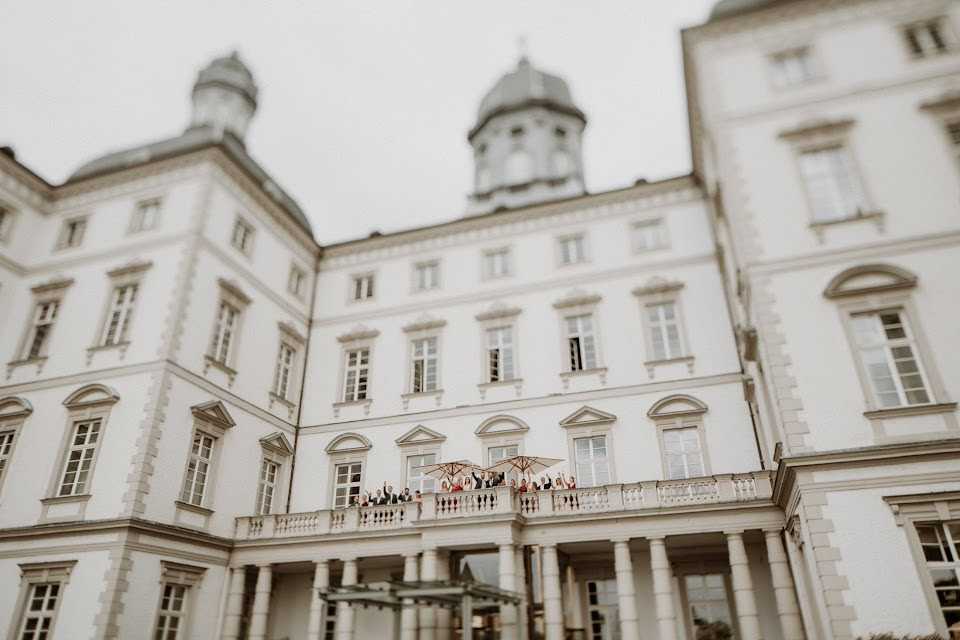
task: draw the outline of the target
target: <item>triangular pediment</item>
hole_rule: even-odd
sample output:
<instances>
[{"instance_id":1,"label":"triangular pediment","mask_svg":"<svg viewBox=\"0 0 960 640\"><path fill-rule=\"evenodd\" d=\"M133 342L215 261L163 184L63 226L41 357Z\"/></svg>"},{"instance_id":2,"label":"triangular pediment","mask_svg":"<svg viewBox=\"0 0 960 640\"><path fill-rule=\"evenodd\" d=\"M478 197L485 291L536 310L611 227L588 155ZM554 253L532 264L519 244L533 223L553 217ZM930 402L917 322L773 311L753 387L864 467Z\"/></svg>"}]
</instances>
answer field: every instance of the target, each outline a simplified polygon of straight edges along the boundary
<instances>
[{"instance_id":1,"label":"triangular pediment","mask_svg":"<svg viewBox=\"0 0 960 640\"><path fill-rule=\"evenodd\" d=\"M366 451L372 448L372 443L368 438L356 433L348 432L336 436L327 446L325 450L329 454Z\"/></svg>"},{"instance_id":2,"label":"triangular pediment","mask_svg":"<svg viewBox=\"0 0 960 640\"><path fill-rule=\"evenodd\" d=\"M406 433L395 441L399 445L413 445L439 443L446 440L446 436L439 433L422 425L418 425Z\"/></svg>"},{"instance_id":3,"label":"triangular pediment","mask_svg":"<svg viewBox=\"0 0 960 640\"><path fill-rule=\"evenodd\" d=\"M226 407L222 401L211 401L191 407L191 411L196 418L203 420L221 428L226 429L230 428L236 425Z\"/></svg>"},{"instance_id":4,"label":"triangular pediment","mask_svg":"<svg viewBox=\"0 0 960 640\"><path fill-rule=\"evenodd\" d=\"M288 456L293 454L294 450L286 436L280 432L276 432L260 439L261 446L274 452L281 455Z\"/></svg>"},{"instance_id":5,"label":"triangular pediment","mask_svg":"<svg viewBox=\"0 0 960 640\"><path fill-rule=\"evenodd\" d=\"M594 408L585 405L559 422L561 427L566 427L588 425L610 424L618 419L616 415Z\"/></svg>"},{"instance_id":6,"label":"triangular pediment","mask_svg":"<svg viewBox=\"0 0 960 640\"><path fill-rule=\"evenodd\" d=\"M522 433L529 431L529 426L523 421L515 417L507 415L497 415L483 421L475 430L475 434L480 437Z\"/></svg>"}]
</instances>

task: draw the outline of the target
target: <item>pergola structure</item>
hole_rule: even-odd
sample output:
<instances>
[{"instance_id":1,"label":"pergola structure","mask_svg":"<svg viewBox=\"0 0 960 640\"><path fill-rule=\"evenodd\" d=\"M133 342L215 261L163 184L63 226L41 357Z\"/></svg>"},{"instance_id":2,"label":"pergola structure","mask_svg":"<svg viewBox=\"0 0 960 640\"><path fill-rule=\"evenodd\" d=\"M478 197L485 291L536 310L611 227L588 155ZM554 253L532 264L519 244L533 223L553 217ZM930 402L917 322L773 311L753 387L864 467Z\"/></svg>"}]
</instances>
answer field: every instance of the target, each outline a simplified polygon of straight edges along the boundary
<instances>
[{"instance_id":1,"label":"pergola structure","mask_svg":"<svg viewBox=\"0 0 960 640\"><path fill-rule=\"evenodd\" d=\"M374 586L362 584L336 587L319 591L319 597L329 602L344 602L363 607L389 608L399 613L405 606L427 605L461 610L461 640L472 640L472 621L474 613L503 605L519 605L522 600L520 594L490 585L470 580L439 580L435 581L391 581Z\"/></svg>"}]
</instances>

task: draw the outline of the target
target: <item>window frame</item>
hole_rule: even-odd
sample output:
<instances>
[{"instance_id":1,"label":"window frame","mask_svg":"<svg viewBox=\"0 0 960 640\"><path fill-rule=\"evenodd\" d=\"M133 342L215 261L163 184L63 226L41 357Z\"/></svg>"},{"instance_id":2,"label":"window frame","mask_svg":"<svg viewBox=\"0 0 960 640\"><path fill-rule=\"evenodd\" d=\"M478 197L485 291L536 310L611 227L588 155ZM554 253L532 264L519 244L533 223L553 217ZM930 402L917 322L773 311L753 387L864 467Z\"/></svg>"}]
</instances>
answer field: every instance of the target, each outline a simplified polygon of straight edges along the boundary
<instances>
[{"instance_id":1,"label":"window frame","mask_svg":"<svg viewBox=\"0 0 960 640\"><path fill-rule=\"evenodd\" d=\"M373 400L372 390L373 386L373 373L375 341L380 332L361 326L355 330L336 338L340 344L340 357L336 395L333 402L334 411L338 417L340 408L357 404L364 405L368 409ZM367 382L367 396L364 400L346 401L347 358L349 351L368 349Z\"/></svg>"},{"instance_id":2,"label":"window frame","mask_svg":"<svg viewBox=\"0 0 960 640\"><path fill-rule=\"evenodd\" d=\"M588 235L586 231L569 232L555 236L555 254L557 267L569 267L586 264L591 261L591 253L588 241ZM579 239L580 253L577 260L573 260L568 262L564 260L564 243Z\"/></svg>"},{"instance_id":3,"label":"window frame","mask_svg":"<svg viewBox=\"0 0 960 640\"><path fill-rule=\"evenodd\" d=\"M330 505L330 509L335 510L345 509L350 507L350 497L349 488L355 484L352 481L345 484L348 489L346 496L346 503L342 506L337 506L337 489L341 486L337 481L339 467L344 466L360 465L360 477L356 484L358 488L357 499L364 494L366 484L367 456L364 454L355 456L343 457L339 459L331 459L330 464L330 489L329 493Z\"/></svg>"},{"instance_id":4,"label":"window frame","mask_svg":"<svg viewBox=\"0 0 960 640\"><path fill-rule=\"evenodd\" d=\"M614 427L618 419L615 415L598 410L588 406L583 406L559 422L559 426L566 431L568 458L572 467L569 473L575 477L578 488L587 486L582 483L576 468L576 449L575 440L599 436L604 436L606 440L607 457L610 479L609 484L615 484L619 483L615 455L616 450Z\"/></svg>"},{"instance_id":5,"label":"window frame","mask_svg":"<svg viewBox=\"0 0 960 640\"><path fill-rule=\"evenodd\" d=\"M213 495L216 482L216 469L220 454L219 438L214 430L205 427L205 425L195 424L192 430L188 445L186 460L179 490L177 494L177 503L188 507L208 509L212 510ZM189 496L185 493L187 488L187 480L190 476L190 467L195 455L193 449L199 436L202 449L203 438L210 438L210 455L206 460L207 466L201 491L199 503L192 500L192 495L195 491L196 477L198 473L194 471L191 483L191 491Z\"/></svg>"},{"instance_id":6,"label":"window frame","mask_svg":"<svg viewBox=\"0 0 960 640\"><path fill-rule=\"evenodd\" d=\"M433 395L437 396L438 404L443 393L443 360L444 347L442 333L447 321L423 315L412 323L402 327L407 340L405 359L405 392L401 396L404 401L404 411L410 398L415 397ZM436 384L434 389L414 391L414 358L417 341L434 339L436 343ZM423 378L426 380L426 370Z\"/></svg>"},{"instance_id":7,"label":"window frame","mask_svg":"<svg viewBox=\"0 0 960 640\"><path fill-rule=\"evenodd\" d=\"M657 436L663 480L679 480L712 476L712 471L706 437L704 422L701 416L692 415L690 416L680 416L668 419L660 418L655 418ZM669 471L669 462L665 436L667 432L685 430L690 429L695 430L698 439L700 459L703 471L701 476L686 476L682 478L671 478Z\"/></svg>"},{"instance_id":8,"label":"window frame","mask_svg":"<svg viewBox=\"0 0 960 640\"><path fill-rule=\"evenodd\" d=\"M646 284L633 289L631 293L637 298L640 323L643 339L644 356L643 363L651 379L656 377L656 367L677 363L686 363L689 374L693 374L695 361L687 329L682 294L686 284L676 280L669 280L662 278L651 278ZM656 358L653 336L653 327L649 318L649 307L668 303L674 305L675 323L678 329L678 337L680 345L680 354L663 359Z\"/></svg>"},{"instance_id":9,"label":"window frame","mask_svg":"<svg viewBox=\"0 0 960 640\"><path fill-rule=\"evenodd\" d=\"M379 288L377 280L377 271L368 271L350 274L348 278L347 297L348 304L359 304L375 300ZM355 297L358 281L362 282L361 287L361 291L364 295L359 298ZM373 293L368 293L372 287Z\"/></svg>"},{"instance_id":10,"label":"window frame","mask_svg":"<svg viewBox=\"0 0 960 640\"><path fill-rule=\"evenodd\" d=\"M680 601L683 608L683 620L685 628L689 629L691 636L695 636L696 630L692 616L691 606L686 583L686 577L690 575L704 576L713 574L723 576L726 595L726 601L731 619L731 629L733 633L733 638L741 637L738 615L729 564L723 560L716 560L707 559L697 562L675 562L675 575L678 580Z\"/></svg>"},{"instance_id":11,"label":"window frame","mask_svg":"<svg viewBox=\"0 0 960 640\"><path fill-rule=\"evenodd\" d=\"M481 281L492 281L512 277L514 274L514 268L513 247L508 245L507 246L495 247L482 250L481 255ZM502 261L505 266L505 272L498 274L494 274L492 267L494 262L494 258L499 255L505 256Z\"/></svg>"},{"instance_id":12,"label":"window frame","mask_svg":"<svg viewBox=\"0 0 960 640\"><path fill-rule=\"evenodd\" d=\"M181 614L176 636L177 640L186 640L192 637L191 628L195 603L194 588L201 583L206 571L205 567L196 566L161 560L160 577L157 604L153 620L151 638L155 635L161 618L164 614L162 609L165 587L170 586L180 587L184 589L184 604Z\"/></svg>"},{"instance_id":13,"label":"window frame","mask_svg":"<svg viewBox=\"0 0 960 640\"><path fill-rule=\"evenodd\" d=\"M257 476L253 513L257 515L266 515L283 512L283 504L278 507L278 501L282 503L283 499L283 489L288 486L289 476L289 463L293 454L293 448L284 434L279 431L260 439L261 452L260 463L256 468ZM276 475L274 481L274 491L271 502L271 509L267 512L261 512L261 475L263 466L267 461L277 466Z\"/></svg>"},{"instance_id":14,"label":"window frame","mask_svg":"<svg viewBox=\"0 0 960 640\"><path fill-rule=\"evenodd\" d=\"M84 241L88 230L91 216L88 214L82 214L67 217L63 219L61 225L53 251L63 251L82 247ZM70 224L80 223L79 237L68 244L70 240L70 234L69 232Z\"/></svg>"},{"instance_id":15,"label":"window frame","mask_svg":"<svg viewBox=\"0 0 960 640\"><path fill-rule=\"evenodd\" d=\"M19 216L19 210L6 201L0 201L0 244L8 244L12 236L14 227Z\"/></svg>"},{"instance_id":16,"label":"window frame","mask_svg":"<svg viewBox=\"0 0 960 640\"><path fill-rule=\"evenodd\" d=\"M108 284L108 289L104 307L93 344L88 351L88 365L89 363L90 351L115 348L125 349L131 342L132 323L136 316L136 312L143 295L144 282L146 273L152 266L152 262L136 262L107 272ZM124 323L126 327L126 334L121 330L119 339L109 344L105 344L105 336L110 322L117 288L132 286L137 287L134 299L124 317Z\"/></svg>"},{"instance_id":17,"label":"window frame","mask_svg":"<svg viewBox=\"0 0 960 640\"><path fill-rule=\"evenodd\" d=\"M128 235L132 235L149 232L158 229L160 225L161 214L163 209L163 198L159 196L138 199L135 203L131 213L127 231ZM150 204L155 206L152 224L148 225L144 225L144 219L142 214Z\"/></svg>"},{"instance_id":18,"label":"window frame","mask_svg":"<svg viewBox=\"0 0 960 640\"><path fill-rule=\"evenodd\" d=\"M918 61L936 59L942 56L949 55L956 52L958 44L956 32L949 14L934 14L904 22L898 25L897 29L899 38L903 44L905 53L909 59ZM927 50L918 42L922 50L918 52L913 46L916 36L911 37L911 32L920 27L929 30L930 24L936 24L940 32L939 36L945 48L941 49Z\"/></svg>"},{"instance_id":19,"label":"window frame","mask_svg":"<svg viewBox=\"0 0 960 640\"><path fill-rule=\"evenodd\" d=\"M218 280L219 293L215 307L210 337L207 343L208 347L204 357L205 362L204 375L211 366L227 373L231 385L237 373L236 366L241 339L246 317L246 312L251 300L238 286L222 278ZM220 318L221 310L224 304L231 306L237 312L226 356L222 360L217 357L222 345Z\"/></svg>"},{"instance_id":20,"label":"window frame","mask_svg":"<svg viewBox=\"0 0 960 640\"><path fill-rule=\"evenodd\" d=\"M48 637L53 637L56 629L56 623L72 570L76 564L78 560L65 560L63 561L24 563L19 564L20 574L19 590L14 609L15 615L11 616L8 627L8 638L21 638L26 619L31 592L36 585L45 584L58 584L57 600L48 630Z\"/></svg>"},{"instance_id":21,"label":"window frame","mask_svg":"<svg viewBox=\"0 0 960 640\"><path fill-rule=\"evenodd\" d=\"M635 220L629 223L631 253L635 255L643 255L656 251L670 248L670 241L668 229L665 218L661 216L653 217ZM637 234L639 230L646 227L654 227L658 228L658 241L655 246L647 247L640 247L637 241Z\"/></svg>"},{"instance_id":22,"label":"window frame","mask_svg":"<svg viewBox=\"0 0 960 640\"><path fill-rule=\"evenodd\" d=\"M231 247L241 254L249 258L252 257L256 235L256 227L250 222L245 215L238 213L234 219L234 223L231 228L229 243ZM237 237L237 231L241 228L244 230L243 245L238 244Z\"/></svg>"},{"instance_id":23,"label":"window frame","mask_svg":"<svg viewBox=\"0 0 960 640\"><path fill-rule=\"evenodd\" d=\"M306 289L309 287L307 270L303 268L296 262L291 262L287 283L287 292L292 295L297 299L303 301L305 298Z\"/></svg>"},{"instance_id":24,"label":"window frame","mask_svg":"<svg viewBox=\"0 0 960 640\"><path fill-rule=\"evenodd\" d=\"M11 434L11 441L5 452L0 448L0 460L3 464L0 470L0 499L2 499L3 490L7 476L9 476L17 446L25 423L34 410L27 400L13 396L0 397L0 435L7 433Z\"/></svg>"},{"instance_id":25,"label":"window frame","mask_svg":"<svg viewBox=\"0 0 960 640\"><path fill-rule=\"evenodd\" d=\"M49 358L50 345L54 337L59 319L62 315L67 291L73 284L73 279L65 279L31 287L32 295L30 310L14 358L10 364L14 365L22 363L42 362ZM37 315L40 305L57 302L56 317L48 334L40 353L35 357L29 357L28 347L32 344Z\"/></svg>"},{"instance_id":26,"label":"window frame","mask_svg":"<svg viewBox=\"0 0 960 640\"><path fill-rule=\"evenodd\" d=\"M411 264L411 293L423 293L438 290L442 288L442 279L441 262L439 258L432 258L434 259L419 260ZM433 280L432 284L428 283L421 287L420 284L420 269L425 269L424 273L428 274L432 272L434 276L428 276L428 278Z\"/></svg>"},{"instance_id":27,"label":"window frame","mask_svg":"<svg viewBox=\"0 0 960 640\"><path fill-rule=\"evenodd\" d=\"M771 86L777 91L787 91L806 86L822 78L821 69L813 45L807 43L802 43L791 46L783 47L767 53L767 65ZM779 65L790 57L797 57L798 52L805 60L805 74L803 78L791 81L783 74L783 70Z\"/></svg>"}]
</instances>

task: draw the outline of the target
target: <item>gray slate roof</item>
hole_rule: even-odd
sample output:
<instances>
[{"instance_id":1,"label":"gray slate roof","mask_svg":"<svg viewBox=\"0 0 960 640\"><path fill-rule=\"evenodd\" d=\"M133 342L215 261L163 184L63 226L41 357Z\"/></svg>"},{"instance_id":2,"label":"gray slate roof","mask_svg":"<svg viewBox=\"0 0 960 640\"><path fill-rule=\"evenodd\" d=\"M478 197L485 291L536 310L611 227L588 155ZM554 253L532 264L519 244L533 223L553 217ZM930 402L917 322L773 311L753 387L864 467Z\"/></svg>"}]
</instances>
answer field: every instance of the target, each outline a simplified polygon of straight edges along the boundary
<instances>
[{"instance_id":1,"label":"gray slate roof","mask_svg":"<svg viewBox=\"0 0 960 640\"><path fill-rule=\"evenodd\" d=\"M307 217L296 201L283 190L270 176L247 152L242 142L229 132L220 133L210 127L192 127L179 136L103 155L82 165L67 180L67 184L84 179L144 164L151 161L183 154L213 145L220 145L233 159L239 163L276 203L289 213L295 222L312 236L312 227Z\"/></svg>"},{"instance_id":2,"label":"gray slate roof","mask_svg":"<svg viewBox=\"0 0 960 640\"><path fill-rule=\"evenodd\" d=\"M772 5L782 1L783 0L719 0L713 7L710 14L710 20L714 20L741 14Z\"/></svg>"}]
</instances>

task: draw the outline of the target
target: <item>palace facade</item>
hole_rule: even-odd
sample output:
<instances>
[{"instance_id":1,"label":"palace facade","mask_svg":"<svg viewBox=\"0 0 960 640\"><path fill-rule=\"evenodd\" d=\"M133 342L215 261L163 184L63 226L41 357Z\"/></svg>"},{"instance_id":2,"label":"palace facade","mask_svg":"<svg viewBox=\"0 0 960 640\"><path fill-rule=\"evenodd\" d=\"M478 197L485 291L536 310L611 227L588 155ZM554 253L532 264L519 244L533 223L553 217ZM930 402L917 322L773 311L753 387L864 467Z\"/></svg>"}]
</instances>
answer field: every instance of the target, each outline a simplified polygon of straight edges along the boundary
<instances>
[{"instance_id":1,"label":"palace facade","mask_svg":"<svg viewBox=\"0 0 960 640\"><path fill-rule=\"evenodd\" d=\"M596 194L585 189L581 139L588 122L565 81L522 59L485 94L467 138L475 160L474 188L461 215L445 223L330 244L243 143L259 99L254 77L236 54L213 60L196 78L189 126L177 136L93 159L60 185L49 184L4 149L0 156L0 386L0 631L15 639L461 639L466 625L475 638L619 640L844 640L883 632L960 637L960 429L957 418L960 216L960 5L952 0L720 0L706 23L682 31L693 173ZM577 488L521 493L509 485L447 494L422 470L426 464L465 459L485 467L517 454L557 458ZM354 499L388 485L422 492L419 501L360 507Z\"/></svg>"}]
</instances>

